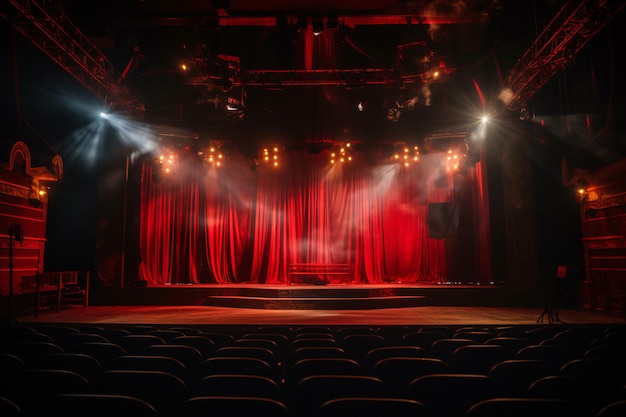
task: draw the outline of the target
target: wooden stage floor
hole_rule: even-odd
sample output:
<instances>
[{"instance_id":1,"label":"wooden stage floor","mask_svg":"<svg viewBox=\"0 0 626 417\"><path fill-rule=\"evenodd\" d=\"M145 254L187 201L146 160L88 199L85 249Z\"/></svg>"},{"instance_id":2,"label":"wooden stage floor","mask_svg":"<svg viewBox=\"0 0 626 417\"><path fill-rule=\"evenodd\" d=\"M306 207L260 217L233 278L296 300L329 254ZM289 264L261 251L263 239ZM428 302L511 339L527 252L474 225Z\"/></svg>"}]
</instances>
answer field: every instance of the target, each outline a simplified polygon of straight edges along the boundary
<instances>
[{"instance_id":1,"label":"wooden stage floor","mask_svg":"<svg viewBox=\"0 0 626 417\"><path fill-rule=\"evenodd\" d=\"M59 312L52 309L42 311L37 317L27 312L16 317L20 323L156 324L225 325L485 325L536 324L543 310L543 294L493 286L449 285L331 285L321 286L299 285L231 285L188 285L149 287L93 288L90 306L86 308L78 305L67 306ZM558 317L564 324L626 323L626 315L617 315L561 304ZM544 323L549 324L546 316Z\"/></svg>"},{"instance_id":2,"label":"wooden stage floor","mask_svg":"<svg viewBox=\"0 0 626 417\"><path fill-rule=\"evenodd\" d=\"M215 325L435 325L497 325L536 324L542 310L533 308L503 307L487 307L435 306L358 310L298 310L257 309L207 306L91 306L86 308L75 306L59 311L44 311L36 318L31 315L17 318L20 323L79 323L102 324L166 324ZM626 323L624 316L614 316L599 312L571 308L559 310L559 318L565 324L583 324ZM543 323L549 324L546 318Z\"/></svg>"}]
</instances>

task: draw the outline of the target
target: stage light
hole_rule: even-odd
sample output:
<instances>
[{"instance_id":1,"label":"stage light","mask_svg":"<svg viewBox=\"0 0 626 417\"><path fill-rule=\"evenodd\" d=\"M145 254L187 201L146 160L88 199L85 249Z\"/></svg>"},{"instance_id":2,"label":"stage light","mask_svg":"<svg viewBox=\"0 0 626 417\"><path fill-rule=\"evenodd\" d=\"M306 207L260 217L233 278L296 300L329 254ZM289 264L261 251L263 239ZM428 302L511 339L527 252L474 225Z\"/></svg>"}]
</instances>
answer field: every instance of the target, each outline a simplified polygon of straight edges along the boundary
<instances>
[{"instance_id":1,"label":"stage light","mask_svg":"<svg viewBox=\"0 0 626 417\"><path fill-rule=\"evenodd\" d=\"M404 146L401 151L393 154L392 159L397 162L399 162L405 167L410 167L411 163L415 163L419 161L419 146L408 147L410 146Z\"/></svg>"},{"instance_id":2,"label":"stage light","mask_svg":"<svg viewBox=\"0 0 626 417\"><path fill-rule=\"evenodd\" d=\"M104 119L108 119L109 117L109 115L105 112L100 112L100 117Z\"/></svg>"},{"instance_id":3,"label":"stage light","mask_svg":"<svg viewBox=\"0 0 626 417\"><path fill-rule=\"evenodd\" d=\"M587 196L588 192L588 185L585 180L581 180L576 183L576 198L579 203L583 202Z\"/></svg>"},{"instance_id":4,"label":"stage light","mask_svg":"<svg viewBox=\"0 0 626 417\"><path fill-rule=\"evenodd\" d=\"M324 31L324 26L323 22L321 18L317 18L313 21L312 26L313 35L318 36Z\"/></svg>"},{"instance_id":5,"label":"stage light","mask_svg":"<svg viewBox=\"0 0 626 417\"><path fill-rule=\"evenodd\" d=\"M360 100L357 105L357 109L361 112L362 112L368 109L369 105L368 101L364 100Z\"/></svg>"},{"instance_id":6,"label":"stage light","mask_svg":"<svg viewBox=\"0 0 626 417\"><path fill-rule=\"evenodd\" d=\"M224 155L221 150L223 144L219 141L212 141L206 149L198 151L198 156L206 163L218 167L222 166L225 159Z\"/></svg>"},{"instance_id":7,"label":"stage light","mask_svg":"<svg viewBox=\"0 0 626 417\"><path fill-rule=\"evenodd\" d=\"M263 155L262 159L265 164L274 167L278 167L280 158L279 157L280 149L277 145L273 147L265 147L262 151Z\"/></svg>"},{"instance_id":8,"label":"stage light","mask_svg":"<svg viewBox=\"0 0 626 417\"><path fill-rule=\"evenodd\" d=\"M387 111L387 116L386 114L387 119L393 122L397 122L398 121L401 114L401 111L397 108L389 108Z\"/></svg>"},{"instance_id":9,"label":"stage light","mask_svg":"<svg viewBox=\"0 0 626 417\"><path fill-rule=\"evenodd\" d=\"M332 151L330 157L330 163L333 164L336 162L344 163L347 162L351 162L353 158L352 153L351 145L348 141L342 145L337 146L335 151Z\"/></svg>"}]
</instances>

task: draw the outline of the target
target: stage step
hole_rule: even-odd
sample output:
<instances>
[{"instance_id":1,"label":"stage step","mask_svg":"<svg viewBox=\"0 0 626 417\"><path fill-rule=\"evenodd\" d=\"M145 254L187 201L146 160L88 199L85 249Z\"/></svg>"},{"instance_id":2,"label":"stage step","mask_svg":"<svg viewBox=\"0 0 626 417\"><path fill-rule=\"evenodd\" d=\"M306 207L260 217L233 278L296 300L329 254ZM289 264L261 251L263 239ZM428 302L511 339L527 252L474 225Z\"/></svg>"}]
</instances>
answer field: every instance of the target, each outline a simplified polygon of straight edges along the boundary
<instances>
[{"instance_id":1,"label":"stage step","mask_svg":"<svg viewBox=\"0 0 626 417\"><path fill-rule=\"evenodd\" d=\"M199 285L169 285L142 287L104 288L92 291L91 305L197 305L260 309L311 309L315 310L332 309L380 309L425 306L474 306L497 307L534 307L543 305L544 296L543 291L535 289L521 289L509 288L492 285L400 285L396 284L382 285L277 285L259 284L255 285L241 284Z\"/></svg>"},{"instance_id":2,"label":"stage step","mask_svg":"<svg viewBox=\"0 0 626 417\"><path fill-rule=\"evenodd\" d=\"M330 296L320 297L261 297L239 296L209 296L204 305L211 306L244 308L263 309L288 309L317 310L321 309L334 310L359 309L376 309L410 307L423 306L426 296L393 296L371 297L334 297Z\"/></svg>"}]
</instances>

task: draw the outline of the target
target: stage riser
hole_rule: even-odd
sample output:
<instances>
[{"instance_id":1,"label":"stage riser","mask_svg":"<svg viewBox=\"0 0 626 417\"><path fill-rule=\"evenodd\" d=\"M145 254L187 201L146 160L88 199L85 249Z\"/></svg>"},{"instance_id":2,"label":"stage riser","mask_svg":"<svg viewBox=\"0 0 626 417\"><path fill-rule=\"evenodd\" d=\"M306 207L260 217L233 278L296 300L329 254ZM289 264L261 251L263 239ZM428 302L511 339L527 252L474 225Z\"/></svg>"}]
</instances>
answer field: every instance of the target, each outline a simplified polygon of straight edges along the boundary
<instances>
[{"instance_id":1,"label":"stage riser","mask_svg":"<svg viewBox=\"0 0 626 417\"><path fill-rule=\"evenodd\" d=\"M183 287L146 287L104 288L92 294L91 305L165 305L169 306L188 305L195 305L263 309L375 309L429 306L474 306L497 307L539 307L543 305L543 293L538 290L482 287L458 287L412 288L406 287L375 289L345 287L341 288L287 288L283 289L269 288L236 288L202 287L187 286Z\"/></svg>"}]
</instances>

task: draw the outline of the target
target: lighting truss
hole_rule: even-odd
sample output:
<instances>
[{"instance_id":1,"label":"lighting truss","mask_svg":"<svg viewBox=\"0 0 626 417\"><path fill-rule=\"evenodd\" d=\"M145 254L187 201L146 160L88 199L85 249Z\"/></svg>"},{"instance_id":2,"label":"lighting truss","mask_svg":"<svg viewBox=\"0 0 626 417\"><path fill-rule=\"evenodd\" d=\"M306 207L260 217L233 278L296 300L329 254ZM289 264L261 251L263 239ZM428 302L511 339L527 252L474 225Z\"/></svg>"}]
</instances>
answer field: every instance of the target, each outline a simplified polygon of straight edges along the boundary
<instances>
[{"instance_id":1,"label":"lighting truss","mask_svg":"<svg viewBox=\"0 0 626 417\"><path fill-rule=\"evenodd\" d=\"M567 2L543 31L509 73L505 83L512 93L512 99L506 104L509 109L519 111L522 107L551 77L564 68L569 62L626 4L623 0L572 0Z\"/></svg>"},{"instance_id":2,"label":"lighting truss","mask_svg":"<svg viewBox=\"0 0 626 417\"><path fill-rule=\"evenodd\" d=\"M111 110L131 113L136 116L143 116L144 105L120 84L121 75L104 55L64 14L57 12L53 14L37 2L33 1L5 0L0 8L0 15L9 21L16 30L64 70L103 101Z\"/></svg>"}]
</instances>

